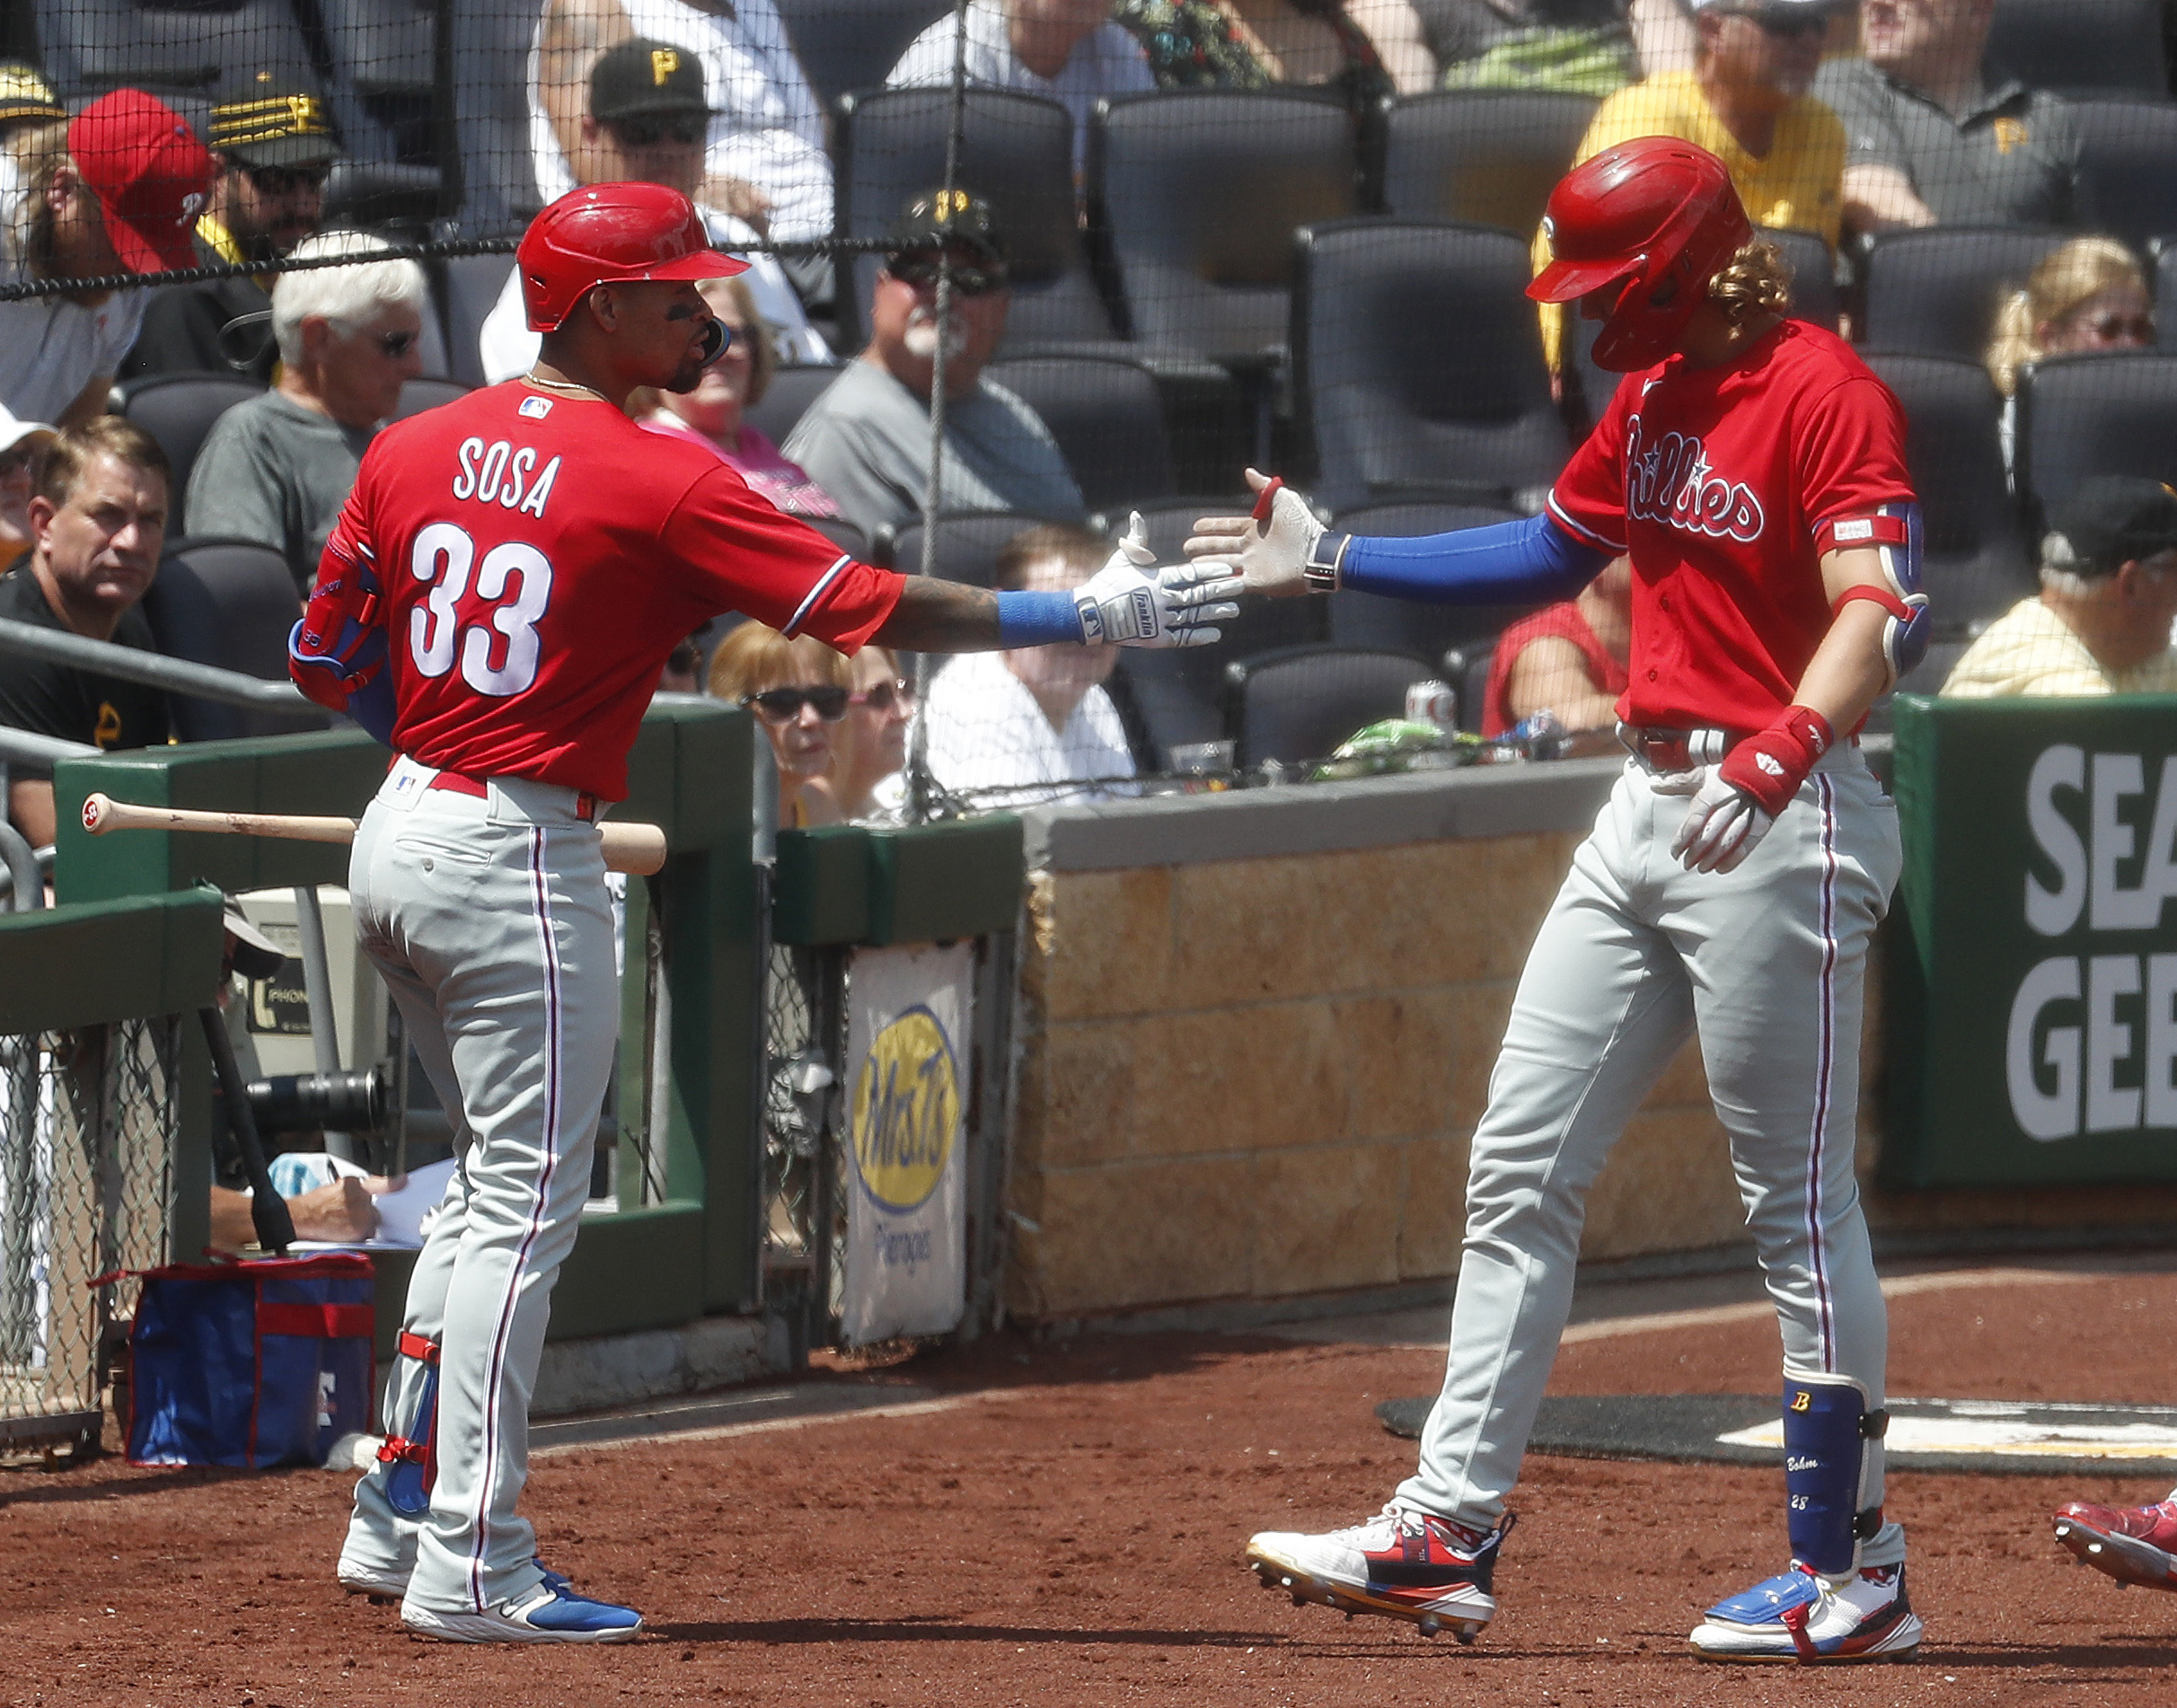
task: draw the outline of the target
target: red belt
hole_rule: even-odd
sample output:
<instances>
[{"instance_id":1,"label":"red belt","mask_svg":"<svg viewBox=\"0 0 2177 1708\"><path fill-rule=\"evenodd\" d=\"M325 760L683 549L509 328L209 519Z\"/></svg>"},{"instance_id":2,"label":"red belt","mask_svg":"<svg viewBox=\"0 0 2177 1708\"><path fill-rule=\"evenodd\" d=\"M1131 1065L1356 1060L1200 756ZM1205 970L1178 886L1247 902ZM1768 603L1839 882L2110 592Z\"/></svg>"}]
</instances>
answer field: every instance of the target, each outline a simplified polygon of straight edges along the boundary
<instances>
[{"instance_id":1,"label":"red belt","mask_svg":"<svg viewBox=\"0 0 2177 1708\"><path fill-rule=\"evenodd\" d=\"M443 790L478 798L489 798L489 785L483 780L441 769L425 787L430 790ZM575 812L577 816L586 821L593 821L596 814L598 802L594 795L584 790L575 793Z\"/></svg>"}]
</instances>

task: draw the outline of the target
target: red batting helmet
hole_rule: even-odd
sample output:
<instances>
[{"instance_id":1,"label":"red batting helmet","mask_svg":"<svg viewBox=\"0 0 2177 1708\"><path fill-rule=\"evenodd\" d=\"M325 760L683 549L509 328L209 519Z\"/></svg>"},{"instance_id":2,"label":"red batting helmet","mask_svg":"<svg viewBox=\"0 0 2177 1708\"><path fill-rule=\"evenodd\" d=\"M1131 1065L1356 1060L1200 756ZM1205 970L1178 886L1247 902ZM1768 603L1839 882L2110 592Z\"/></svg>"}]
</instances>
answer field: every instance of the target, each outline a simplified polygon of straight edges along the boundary
<instances>
[{"instance_id":1,"label":"red batting helmet","mask_svg":"<svg viewBox=\"0 0 2177 1708\"><path fill-rule=\"evenodd\" d=\"M1619 287L1592 353L1597 365L1617 373L1640 370L1672 354L1681 330L1705 298L1705 285L1752 236L1752 229L1723 163L1709 152L1676 138L1653 136L1635 139L1599 153L1567 174L1552 192L1543 224L1555 258L1527 286L1529 297L1556 304L1573 301L1615 285Z\"/></svg>"},{"instance_id":2,"label":"red batting helmet","mask_svg":"<svg viewBox=\"0 0 2177 1708\"><path fill-rule=\"evenodd\" d=\"M603 283L634 280L695 280L727 277L745 271L747 264L713 250L701 218L690 198L674 189L655 183L626 181L582 187L551 203L532 222L516 251L529 328L541 332L556 330L591 287Z\"/></svg>"}]
</instances>

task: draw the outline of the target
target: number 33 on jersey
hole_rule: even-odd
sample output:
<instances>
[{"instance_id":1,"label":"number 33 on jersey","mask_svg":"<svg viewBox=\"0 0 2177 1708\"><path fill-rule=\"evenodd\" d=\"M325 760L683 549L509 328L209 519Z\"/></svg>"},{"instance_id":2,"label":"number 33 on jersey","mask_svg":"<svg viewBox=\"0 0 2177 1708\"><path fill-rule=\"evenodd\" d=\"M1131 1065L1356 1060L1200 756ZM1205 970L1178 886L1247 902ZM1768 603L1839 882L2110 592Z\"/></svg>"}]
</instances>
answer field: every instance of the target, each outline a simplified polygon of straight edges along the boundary
<instances>
[{"instance_id":1,"label":"number 33 on jersey","mask_svg":"<svg viewBox=\"0 0 2177 1708\"><path fill-rule=\"evenodd\" d=\"M473 776L524 776L616 799L625 797L625 756L668 652L713 615L736 610L789 634L808 633L851 651L883 623L896 602L899 578L842 555L828 540L775 509L701 445L643 431L603 400L548 397L518 382L489 388L384 429L374 442L327 547L318 582L375 583L394 707L393 745L422 763ZM305 628L322 620L316 600Z\"/></svg>"}]
</instances>

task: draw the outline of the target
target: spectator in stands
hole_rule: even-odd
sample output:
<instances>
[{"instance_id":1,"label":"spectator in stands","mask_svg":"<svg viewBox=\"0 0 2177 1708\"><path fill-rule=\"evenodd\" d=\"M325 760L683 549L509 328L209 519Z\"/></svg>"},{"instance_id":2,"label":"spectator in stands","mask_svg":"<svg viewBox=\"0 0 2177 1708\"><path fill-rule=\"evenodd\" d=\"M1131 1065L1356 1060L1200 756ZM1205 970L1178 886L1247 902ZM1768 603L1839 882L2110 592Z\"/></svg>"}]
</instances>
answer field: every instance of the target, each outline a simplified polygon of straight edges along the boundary
<instances>
[{"instance_id":1,"label":"spectator in stands","mask_svg":"<svg viewBox=\"0 0 2177 1708\"><path fill-rule=\"evenodd\" d=\"M383 239L339 231L305 239L294 251L298 260L353 254L358 265L291 271L278 277L272 296L272 327L282 363L278 385L227 410L216 420L193 466L186 495L190 533L256 541L281 552L304 597L314 580L322 549L356 478L361 458L379 427L398 408L402 384L421 372L422 314L428 287L419 265L410 260L368 260L389 248Z\"/></svg>"},{"instance_id":2,"label":"spectator in stands","mask_svg":"<svg viewBox=\"0 0 2177 1708\"><path fill-rule=\"evenodd\" d=\"M67 115L46 76L34 66L20 59L0 59L0 208L13 190L13 157L15 144L26 131L56 121L65 121Z\"/></svg>"},{"instance_id":3,"label":"spectator in stands","mask_svg":"<svg viewBox=\"0 0 2177 1708\"><path fill-rule=\"evenodd\" d=\"M1541 711L1549 711L1570 737L1557 756L1578 757L1617 751L1616 701L1627 687L1631 621L1629 558L1617 558L1573 599L1553 604L1510 626L1498 640L1489 672L1481 721L1481 735L1494 739Z\"/></svg>"},{"instance_id":4,"label":"spectator in stands","mask_svg":"<svg viewBox=\"0 0 2177 1708\"><path fill-rule=\"evenodd\" d=\"M2006 398L2014 397L2018 370L2049 356L2153 348L2155 336L2154 312L2144 273L2129 249L2119 241L2100 235L2072 239L2047 255L2033 269L2024 288L2009 294L2001 306L1986 362L1999 392Z\"/></svg>"},{"instance_id":5,"label":"spectator in stands","mask_svg":"<svg viewBox=\"0 0 2177 1708\"><path fill-rule=\"evenodd\" d=\"M811 636L789 639L779 631L750 620L728 632L711 656L708 687L713 697L751 709L770 739L778 778L778 827L804 828L842 822L831 792L822 785L833 762L835 731L848 710L853 674L849 659Z\"/></svg>"},{"instance_id":6,"label":"spectator in stands","mask_svg":"<svg viewBox=\"0 0 2177 1708\"><path fill-rule=\"evenodd\" d=\"M33 544L28 508L45 451L55 437L54 430L44 423L20 421L0 409L0 575L13 568Z\"/></svg>"},{"instance_id":7,"label":"spectator in stands","mask_svg":"<svg viewBox=\"0 0 2177 1708\"><path fill-rule=\"evenodd\" d=\"M2042 540L2040 595L2023 600L1983 632L1960 657L1940 691L1946 697L2081 696L2177 692L2177 652L2171 648L2172 619L2177 616L2177 491L2152 480L2106 475L2088 480L2056 508L2054 530Z\"/></svg>"},{"instance_id":8,"label":"spectator in stands","mask_svg":"<svg viewBox=\"0 0 2177 1708\"><path fill-rule=\"evenodd\" d=\"M947 409L939 509L1019 510L1046 515L1076 515L1086 506L1050 431L1027 402L982 376L1003 334L1009 302L1005 251L985 202L969 194L939 190L912 199L895 224L870 304L871 341L809 408L788 439L784 453L837 500L845 517L868 534L921 515L930 457L930 396L939 332L935 303L939 256L949 251L953 271L949 321L945 330Z\"/></svg>"},{"instance_id":9,"label":"spectator in stands","mask_svg":"<svg viewBox=\"0 0 2177 1708\"><path fill-rule=\"evenodd\" d=\"M547 203L581 183L606 181L609 175L584 166L583 101L594 65L605 50L639 37L699 57L717 106L709 119L706 175L697 201L734 216L774 242L806 242L830 236L833 224L833 183L820 106L797 59L773 0L545 0L529 75L533 147L539 190ZM827 261L794 262L797 283L812 302L828 300Z\"/></svg>"},{"instance_id":10,"label":"spectator in stands","mask_svg":"<svg viewBox=\"0 0 2177 1708\"><path fill-rule=\"evenodd\" d=\"M1376 44L1338 0L1116 0L1113 15L1141 42L1159 86L1167 88L1224 87L1260 90L1282 84L1334 88L1358 111L1367 111L1398 88ZM1403 43L1423 40L1410 0L1388 0L1371 8L1379 27Z\"/></svg>"},{"instance_id":11,"label":"spectator in stands","mask_svg":"<svg viewBox=\"0 0 2177 1708\"><path fill-rule=\"evenodd\" d=\"M581 184L640 180L667 185L697 200L715 244L738 252L761 240L750 225L703 199L717 185L704 175L703 134L711 111L702 61L662 41L637 39L621 43L597 58L588 78L588 94L580 118L581 147L572 158ZM809 324L800 298L780 261L767 254L748 255L749 271L742 276L771 330L777 353L793 362L829 362L831 349ZM509 271L498 300L480 330L480 357L487 380L498 383L526 372L536 359L541 336L529 328L517 275Z\"/></svg>"},{"instance_id":12,"label":"spectator in stands","mask_svg":"<svg viewBox=\"0 0 2177 1708\"><path fill-rule=\"evenodd\" d=\"M142 91L124 89L104 95L66 122L38 126L21 140L18 191L0 235L0 283L22 284L158 272L194 265L190 230L206 204L215 169L211 157L180 113ZM147 293L84 285L60 294L0 303L0 403L17 417L76 426L104 411L111 383L141 325Z\"/></svg>"},{"instance_id":13,"label":"spectator in stands","mask_svg":"<svg viewBox=\"0 0 2177 1708\"><path fill-rule=\"evenodd\" d=\"M29 560L0 578L0 617L141 650L154 651L150 629L137 606L154 578L163 539L171 475L166 454L142 429L118 417L102 417L60 433L50 445L28 508L33 542ZM0 651L0 725L110 750L159 744L168 740L168 709L160 690L19 653ZM34 847L54 841L55 813L50 770L17 762L9 767L8 816Z\"/></svg>"},{"instance_id":14,"label":"spectator in stands","mask_svg":"<svg viewBox=\"0 0 2177 1708\"><path fill-rule=\"evenodd\" d=\"M1689 0L1698 34L1693 70L1662 70L1605 100L1574 154L1576 164L1619 143L1642 136L1675 136L1722 158L1749 216L1756 225L1814 232L1834 249L1839 235L1839 201L1845 148L1844 130L1833 112L1808 93L1820 61L1825 30L1839 0ZM1546 349L1553 371L1562 367L1563 309L1545 304L1540 307ZM1537 271L1551 259L1546 237L1538 232L1534 247Z\"/></svg>"},{"instance_id":15,"label":"spectator in stands","mask_svg":"<svg viewBox=\"0 0 2177 1708\"><path fill-rule=\"evenodd\" d=\"M1084 172L1088 117L1098 97L1153 90L1158 84L1139 42L1111 18L1111 0L972 0L966 13L965 76L973 84L1012 90L1055 101L1067 108L1074 121L1074 164L1077 179ZM949 9L910 45L886 80L893 87L949 85L956 60L956 20Z\"/></svg>"},{"instance_id":16,"label":"spectator in stands","mask_svg":"<svg viewBox=\"0 0 2177 1708\"><path fill-rule=\"evenodd\" d=\"M1007 807L1132 792L1135 766L1117 710L1102 686L1116 665L1117 654L1110 647L1058 646L963 655L949 662L931 682L925 713L929 766L939 785L981 805ZM999 559L996 586L1006 590L1062 591L1081 585L1111 557L1111 543L1081 526L1046 524L1027 530L1009 541Z\"/></svg>"},{"instance_id":17,"label":"spectator in stands","mask_svg":"<svg viewBox=\"0 0 2177 1708\"><path fill-rule=\"evenodd\" d=\"M915 705L912 684L901 674L897 658L886 648L870 644L855 656L848 714L835 740L833 762L827 777L815 785L829 793L842 819L864 823L904 823L907 739Z\"/></svg>"},{"instance_id":18,"label":"spectator in stands","mask_svg":"<svg viewBox=\"0 0 2177 1708\"><path fill-rule=\"evenodd\" d=\"M1850 144L1844 183L1844 220L1855 232L1945 223L2071 224L2077 215L2080 138L2070 107L2058 96L2031 89L1983 59L1996 0L1864 0L1861 19L1865 59L1838 59L1822 67L1813 91L1843 119Z\"/></svg>"},{"instance_id":19,"label":"spectator in stands","mask_svg":"<svg viewBox=\"0 0 2177 1708\"><path fill-rule=\"evenodd\" d=\"M703 370L696 388L683 394L644 390L630 397L629 410L647 430L701 444L742 475L750 486L789 514L824 518L839 516L839 506L799 466L787 460L766 436L743 419L744 409L762 401L776 370L776 356L770 330L757 312L745 276L704 281L697 287L730 338L722 354Z\"/></svg>"},{"instance_id":20,"label":"spectator in stands","mask_svg":"<svg viewBox=\"0 0 2177 1708\"><path fill-rule=\"evenodd\" d=\"M293 251L322 222L327 177L339 151L323 102L282 74L260 71L253 81L211 110L211 142L220 171L207 210L196 223L196 265L270 263ZM244 373L269 385L279 357L269 328L272 275L265 273L163 287L152 295L137 343L120 369L123 377L180 372Z\"/></svg>"}]
</instances>

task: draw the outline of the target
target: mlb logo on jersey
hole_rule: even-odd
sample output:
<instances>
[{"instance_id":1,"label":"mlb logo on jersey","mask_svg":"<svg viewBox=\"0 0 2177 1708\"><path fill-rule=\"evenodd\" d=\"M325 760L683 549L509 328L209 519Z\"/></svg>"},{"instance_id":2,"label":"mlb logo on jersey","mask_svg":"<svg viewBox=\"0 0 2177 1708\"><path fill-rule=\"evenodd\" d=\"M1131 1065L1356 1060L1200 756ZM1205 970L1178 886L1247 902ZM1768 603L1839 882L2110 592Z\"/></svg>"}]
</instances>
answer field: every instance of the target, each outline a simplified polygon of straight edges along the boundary
<instances>
[{"instance_id":1,"label":"mlb logo on jersey","mask_svg":"<svg viewBox=\"0 0 2177 1708\"><path fill-rule=\"evenodd\" d=\"M552 400L533 395L525 398L519 403L517 413L522 417L533 419L542 419L547 417L552 409Z\"/></svg>"}]
</instances>

